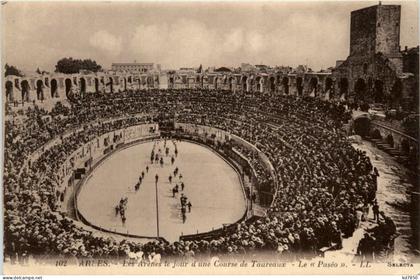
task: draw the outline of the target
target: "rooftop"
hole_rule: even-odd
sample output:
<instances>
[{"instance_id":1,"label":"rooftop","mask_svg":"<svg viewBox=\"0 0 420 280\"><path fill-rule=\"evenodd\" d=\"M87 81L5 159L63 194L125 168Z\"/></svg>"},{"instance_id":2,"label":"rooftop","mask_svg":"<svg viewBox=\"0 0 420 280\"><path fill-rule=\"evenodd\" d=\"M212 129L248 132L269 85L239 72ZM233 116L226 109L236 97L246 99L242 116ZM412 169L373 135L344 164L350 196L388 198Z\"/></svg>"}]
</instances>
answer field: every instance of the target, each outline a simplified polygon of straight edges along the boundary
<instances>
[{"instance_id":1,"label":"rooftop","mask_svg":"<svg viewBox=\"0 0 420 280\"><path fill-rule=\"evenodd\" d=\"M151 66L154 64L152 63L140 63L134 62L132 63L112 63L113 66Z\"/></svg>"}]
</instances>

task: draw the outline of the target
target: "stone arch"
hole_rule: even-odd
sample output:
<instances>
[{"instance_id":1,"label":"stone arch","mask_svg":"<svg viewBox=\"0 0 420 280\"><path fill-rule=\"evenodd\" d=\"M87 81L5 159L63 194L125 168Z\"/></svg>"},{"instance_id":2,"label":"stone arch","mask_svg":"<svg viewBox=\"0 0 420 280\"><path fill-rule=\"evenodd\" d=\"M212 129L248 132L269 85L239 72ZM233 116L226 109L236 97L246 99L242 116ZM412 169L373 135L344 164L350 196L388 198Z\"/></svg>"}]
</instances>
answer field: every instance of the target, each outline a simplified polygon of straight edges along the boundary
<instances>
[{"instance_id":1,"label":"stone arch","mask_svg":"<svg viewBox=\"0 0 420 280\"><path fill-rule=\"evenodd\" d=\"M22 102L29 102L29 93L30 89L29 82L27 80L23 80L21 83L21 90L22 98Z\"/></svg>"},{"instance_id":2,"label":"stone arch","mask_svg":"<svg viewBox=\"0 0 420 280\"><path fill-rule=\"evenodd\" d=\"M298 96L301 96L303 92L303 78L301 77L297 77L296 81L296 85L297 91Z\"/></svg>"},{"instance_id":3,"label":"stone arch","mask_svg":"<svg viewBox=\"0 0 420 280\"><path fill-rule=\"evenodd\" d=\"M329 77L328 76L325 80L325 91L331 90L332 88L333 82L331 78Z\"/></svg>"},{"instance_id":4,"label":"stone arch","mask_svg":"<svg viewBox=\"0 0 420 280\"><path fill-rule=\"evenodd\" d=\"M248 77L247 76L243 76L242 79L242 89L243 91L247 91L247 87L248 81L247 82Z\"/></svg>"},{"instance_id":5,"label":"stone arch","mask_svg":"<svg viewBox=\"0 0 420 280\"><path fill-rule=\"evenodd\" d=\"M382 139L382 137L381 133L379 129L374 129L372 132L371 137L374 139Z\"/></svg>"},{"instance_id":6,"label":"stone arch","mask_svg":"<svg viewBox=\"0 0 420 280\"><path fill-rule=\"evenodd\" d=\"M37 100L42 100L40 101L44 100L44 95L43 91L44 85L42 80L37 80L36 84L36 88Z\"/></svg>"},{"instance_id":7,"label":"stone arch","mask_svg":"<svg viewBox=\"0 0 420 280\"><path fill-rule=\"evenodd\" d=\"M14 100L13 91L13 82L9 81L6 81L5 85L6 91L6 101L8 102L12 102Z\"/></svg>"},{"instance_id":8,"label":"stone arch","mask_svg":"<svg viewBox=\"0 0 420 280\"><path fill-rule=\"evenodd\" d=\"M313 77L310 79L309 86L309 91L312 96L312 92L314 96L317 96L318 80L318 78L317 77Z\"/></svg>"},{"instance_id":9,"label":"stone arch","mask_svg":"<svg viewBox=\"0 0 420 280\"><path fill-rule=\"evenodd\" d=\"M72 91L72 83L71 79L67 78L66 80L65 78L65 92L67 99Z\"/></svg>"},{"instance_id":10,"label":"stone arch","mask_svg":"<svg viewBox=\"0 0 420 280\"><path fill-rule=\"evenodd\" d=\"M86 93L86 82L85 78L81 77L80 80L80 93L81 97L85 97L84 96Z\"/></svg>"},{"instance_id":11,"label":"stone arch","mask_svg":"<svg viewBox=\"0 0 420 280\"><path fill-rule=\"evenodd\" d=\"M222 78L223 84L225 86L226 86L228 82L228 78L225 74Z\"/></svg>"},{"instance_id":12,"label":"stone arch","mask_svg":"<svg viewBox=\"0 0 420 280\"><path fill-rule=\"evenodd\" d=\"M247 86L247 91L249 92L253 92L254 88L253 90L254 82L254 77L252 76L248 78L247 83L248 81Z\"/></svg>"},{"instance_id":13,"label":"stone arch","mask_svg":"<svg viewBox=\"0 0 420 280\"><path fill-rule=\"evenodd\" d=\"M233 89L233 87L235 83L235 81L233 77L229 77L228 79L229 89L231 92Z\"/></svg>"},{"instance_id":14,"label":"stone arch","mask_svg":"<svg viewBox=\"0 0 420 280\"><path fill-rule=\"evenodd\" d=\"M275 92L276 87L275 84L275 77L273 76L269 78L269 87L271 92Z\"/></svg>"},{"instance_id":15,"label":"stone arch","mask_svg":"<svg viewBox=\"0 0 420 280\"><path fill-rule=\"evenodd\" d=\"M50 85L50 90L51 98L53 98L58 97L58 83L56 79L52 79Z\"/></svg>"},{"instance_id":16,"label":"stone arch","mask_svg":"<svg viewBox=\"0 0 420 280\"><path fill-rule=\"evenodd\" d=\"M357 118L356 118L353 123L353 126L355 134L359 135L362 137L368 136L369 135L370 125L370 119L366 116L361 116Z\"/></svg>"},{"instance_id":17,"label":"stone arch","mask_svg":"<svg viewBox=\"0 0 420 280\"><path fill-rule=\"evenodd\" d=\"M256 84L256 90L257 92L261 92L262 91L262 87L261 83L262 79L260 76L257 76L255 80Z\"/></svg>"},{"instance_id":18,"label":"stone arch","mask_svg":"<svg viewBox=\"0 0 420 280\"><path fill-rule=\"evenodd\" d=\"M99 93L99 80L100 79L96 78L94 80L95 89L95 93Z\"/></svg>"},{"instance_id":19,"label":"stone arch","mask_svg":"<svg viewBox=\"0 0 420 280\"><path fill-rule=\"evenodd\" d=\"M289 93L289 79L286 75L284 78L283 76L282 82L283 90L284 94L288 95Z\"/></svg>"},{"instance_id":20,"label":"stone arch","mask_svg":"<svg viewBox=\"0 0 420 280\"><path fill-rule=\"evenodd\" d=\"M154 87L153 78L152 76L148 76L147 78L146 76L146 84L148 88L152 88Z\"/></svg>"},{"instance_id":21,"label":"stone arch","mask_svg":"<svg viewBox=\"0 0 420 280\"><path fill-rule=\"evenodd\" d=\"M281 84L281 77L282 76L278 75L276 77L276 84L279 85Z\"/></svg>"},{"instance_id":22,"label":"stone arch","mask_svg":"<svg viewBox=\"0 0 420 280\"><path fill-rule=\"evenodd\" d=\"M174 88L174 78L175 77L171 76L169 78L169 86L170 90L172 88Z\"/></svg>"},{"instance_id":23,"label":"stone arch","mask_svg":"<svg viewBox=\"0 0 420 280\"><path fill-rule=\"evenodd\" d=\"M214 89L216 89L217 91L218 87L218 83L219 77L216 76L214 79Z\"/></svg>"},{"instance_id":24,"label":"stone arch","mask_svg":"<svg viewBox=\"0 0 420 280\"><path fill-rule=\"evenodd\" d=\"M332 97L333 99L333 91L334 93L333 84L333 80L329 77L328 76L325 80L324 85L325 98L331 99Z\"/></svg>"},{"instance_id":25,"label":"stone arch","mask_svg":"<svg viewBox=\"0 0 420 280\"><path fill-rule=\"evenodd\" d=\"M112 77L109 77L109 81L108 82L110 93L113 93L113 84L114 82Z\"/></svg>"},{"instance_id":26,"label":"stone arch","mask_svg":"<svg viewBox=\"0 0 420 280\"><path fill-rule=\"evenodd\" d=\"M392 135L393 134L389 134L386 138L386 140L387 144L388 144L392 147L394 147L394 139Z\"/></svg>"},{"instance_id":27,"label":"stone arch","mask_svg":"<svg viewBox=\"0 0 420 280\"><path fill-rule=\"evenodd\" d=\"M347 78L341 78L339 81L339 88L340 96L347 96L348 93L349 83Z\"/></svg>"},{"instance_id":28,"label":"stone arch","mask_svg":"<svg viewBox=\"0 0 420 280\"><path fill-rule=\"evenodd\" d=\"M366 83L364 79L360 78L358 78L354 86L354 91L356 95L357 98L360 99L364 100L366 88Z\"/></svg>"},{"instance_id":29,"label":"stone arch","mask_svg":"<svg viewBox=\"0 0 420 280\"><path fill-rule=\"evenodd\" d=\"M384 83L380 80L375 80L374 85L374 98L375 102L380 103L382 103L384 100L384 88L383 90Z\"/></svg>"}]
</instances>

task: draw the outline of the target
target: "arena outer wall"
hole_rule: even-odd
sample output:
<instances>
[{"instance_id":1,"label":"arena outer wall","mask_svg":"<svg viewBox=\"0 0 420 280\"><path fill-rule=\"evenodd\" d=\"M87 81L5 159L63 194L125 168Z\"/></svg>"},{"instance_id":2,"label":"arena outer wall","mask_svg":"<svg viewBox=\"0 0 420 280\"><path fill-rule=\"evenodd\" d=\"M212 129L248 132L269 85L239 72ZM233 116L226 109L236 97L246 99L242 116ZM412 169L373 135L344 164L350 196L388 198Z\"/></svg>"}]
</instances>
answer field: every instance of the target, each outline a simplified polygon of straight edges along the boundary
<instances>
[{"instance_id":1,"label":"arena outer wall","mask_svg":"<svg viewBox=\"0 0 420 280\"><path fill-rule=\"evenodd\" d=\"M290 72L286 73L276 72L268 74L255 72L243 73L224 72L204 73L173 73L157 72L145 74L107 71L109 72L69 74L56 73L21 77L15 76L7 76L5 80L6 101L17 106L27 103L37 103L64 101L71 95L85 95L93 92L102 93L120 92L127 90L168 89L212 89L249 92L266 92L296 95L307 95L312 94L318 96L324 95L328 92L334 92L334 81L330 72Z\"/></svg>"}]
</instances>

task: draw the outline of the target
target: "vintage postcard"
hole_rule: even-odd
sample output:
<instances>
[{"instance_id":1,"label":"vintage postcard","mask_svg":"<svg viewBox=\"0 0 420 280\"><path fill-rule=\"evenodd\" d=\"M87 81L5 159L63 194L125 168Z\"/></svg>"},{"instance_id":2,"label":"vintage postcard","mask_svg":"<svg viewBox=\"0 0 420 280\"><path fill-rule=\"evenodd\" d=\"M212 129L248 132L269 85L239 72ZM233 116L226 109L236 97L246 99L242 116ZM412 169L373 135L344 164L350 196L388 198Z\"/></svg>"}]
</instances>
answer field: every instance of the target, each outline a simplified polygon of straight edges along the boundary
<instances>
[{"instance_id":1,"label":"vintage postcard","mask_svg":"<svg viewBox=\"0 0 420 280\"><path fill-rule=\"evenodd\" d=\"M419 36L418 1L179 1L38 1L4 1L1 6L2 100L3 273L7 275L134 274L386 274L417 279L420 271L419 228Z\"/></svg>"}]
</instances>

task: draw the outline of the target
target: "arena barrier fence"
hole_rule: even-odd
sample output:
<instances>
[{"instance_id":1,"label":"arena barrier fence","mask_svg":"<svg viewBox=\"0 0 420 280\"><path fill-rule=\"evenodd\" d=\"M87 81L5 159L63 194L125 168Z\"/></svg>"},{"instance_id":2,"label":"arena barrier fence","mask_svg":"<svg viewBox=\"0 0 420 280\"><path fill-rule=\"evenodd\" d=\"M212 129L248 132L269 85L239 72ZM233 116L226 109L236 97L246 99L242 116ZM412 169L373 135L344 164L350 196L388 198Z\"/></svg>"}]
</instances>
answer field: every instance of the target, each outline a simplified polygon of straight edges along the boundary
<instances>
[{"instance_id":1,"label":"arena barrier fence","mask_svg":"<svg viewBox=\"0 0 420 280\"><path fill-rule=\"evenodd\" d=\"M189 240L202 239L206 240L213 239L226 234L233 233L241 222L249 223L260 217L254 215L250 208L250 199L247 195L243 181L241 176L244 171L237 167L238 163L233 160L233 158L222 151L215 148L210 144L215 144L215 141L206 137L200 137L187 133L176 133L175 136L180 137L182 140L191 142L205 147L210 149L218 155L230 165L237 173L240 178L241 187L246 203L246 210L239 220L231 224L225 224L220 228L206 232L193 234L184 235L180 236L180 240L188 241ZM115 148L111 149L100 158L90 169L87 173L75 186L75 190L73 191L74 199L74 208L76 218L96 230L128 237L133 238L156 239L166 243L168 242L162 237L158 238L154 236L145 236L121 232L118 231L97 226L88 221L79 211L77 205L77 198L83 185L89 178L94 169L100 165L108 158L115 153L135 145L155 139L160 136L159 134L139 139L133 141L129 143L119 143L115 145ZM263 153L250 143L247 142L252 148L257 150L259 154ZM255 174L255 171L247 159L247 162L250 168ZM245 140L235 135L235 140L241 139L243 142ZM269 158L264 158L266 164ZM272 167L271 162L270 165Z\"/></svg>"}]
</instances>

